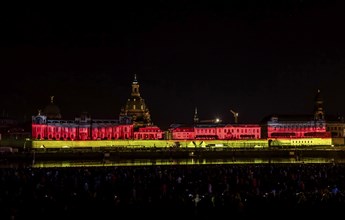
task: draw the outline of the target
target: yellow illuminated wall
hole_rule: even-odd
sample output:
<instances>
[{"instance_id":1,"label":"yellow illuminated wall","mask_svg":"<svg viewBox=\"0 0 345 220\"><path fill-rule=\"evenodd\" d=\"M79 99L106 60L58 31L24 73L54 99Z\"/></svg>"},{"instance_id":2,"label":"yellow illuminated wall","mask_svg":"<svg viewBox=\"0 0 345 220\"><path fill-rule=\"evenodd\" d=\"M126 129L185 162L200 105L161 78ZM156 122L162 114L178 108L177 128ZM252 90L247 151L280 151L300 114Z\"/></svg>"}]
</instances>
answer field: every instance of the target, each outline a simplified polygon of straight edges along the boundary
<instances>
[{"instance_id":1,"label":"yellow illuminated wall","mask_svg":"<svg viewBox=\"0 0 345 220\"><path fill-rule=\"evenodd\" d=\"M72 149L75 148L92 148L127 147L136 148L141 147L154 148L152 147L162 148L178 146L181 148L184 148L223 147L239 148L246 147L268 147L269 140L263 139L256 139L252 140L185 140L181 141L171 140L106 140L84 141L58 141L38 140L32 141L32 148L36 149L41 148L41 149L58 148ZM279 139L271 140L271 146L328 146L332 145L332 138L302 138L300 139Z\"/></svg>"},{"instance_id":2,"label":"yellow illuminated wall","mask_svg":"<svg viewBox=\"0 0 345 220\"><path fill-rule=\"evenodd\" d=\"M157 147L157 148L178 146L182 148L197 147L250 147L259 146L268 147L268 142L264 138L259 140L190 140L186 141L164 140L110 140L88 141L58 141L38 140L32 141L32 147L36 149L39 148L45 149L54 148L74 148L105 147L109 148L110 147Z\"/></svg>"}]
</instances>

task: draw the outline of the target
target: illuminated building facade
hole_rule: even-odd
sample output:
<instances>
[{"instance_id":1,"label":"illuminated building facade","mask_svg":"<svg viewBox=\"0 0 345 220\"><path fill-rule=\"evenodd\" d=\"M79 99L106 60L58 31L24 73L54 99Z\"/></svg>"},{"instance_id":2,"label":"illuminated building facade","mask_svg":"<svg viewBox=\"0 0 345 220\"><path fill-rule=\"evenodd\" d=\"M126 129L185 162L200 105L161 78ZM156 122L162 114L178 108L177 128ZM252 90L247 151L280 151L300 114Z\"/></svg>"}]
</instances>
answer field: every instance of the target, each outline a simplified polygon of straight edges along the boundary
<instances>
[{"instance_id":1,"label":"illuminated building facade","mask_svg":"<svg viewBox=\"0 0 345 220\"><path fill-rule=\"evenodd\" d=\"M135 76L132 85L131 97L127 101L125 108L122 109L118 120L110 119L94 119L85 112L73 120L63 120L59 109L52 96L49 105L42 111L39 110L38 115L32 117L32 140L69 140L73 141L82 140L151 140L214 140L253 140L266 139L270 142L279 140L284 141L284 145L325 145L330 144L331 137L331 133L327 127L320 90L316 96L314 114L310 115L275 115L269 116L263 124L226 124L219 120L200 120L196 108L194 114L194 124L190 125L172 125L169 130L163 131L157 126L152 124L149 112L144 100L140 95L139 88L139 84ZM344 124L337 124L336 129L341 127L339 136L344 135Z\"/></svg>"},{"instance_id":2,"label":"illuminated building facade","mask_svg":"<svg viewBox=\"0 0 345 220\"><path fill-rule=\"evenodd\" d=\"M121 108L120 117L121 118L129 117L133 123L135 128L144 126L148 126L152 125L150 113L148 108L146 105L145 100L141 97L139 89L140 86L135 75L132 83L132 87L131 94L127 101L125 106Z\"/></svg>"},{"instance_id":3,"label":"illuminated building facade","mask_svg":"<svg viewBox=\"0 0 345 220\"><path fill-rule=\"evenodd\" d=\"M330 119L327 116L326 128L328 132L330 132L332 137L335 138L344 138L345 136L345 123L343 118L338 118L338 117L335 119L334 120Z\"/></svg>"},{"instance_id":4,"label":"illuminated building facade","mask_svg":"<svg viewBox=\"0 0 345 220\"><path fill-rule=\"evenodd\" d=\"M164 138L164 133L159 127L155 126L147 126L145 127L140 127L139 126L138 131L134 131L133 136L134 139L137 140L160 140Z\"/></svg>"},{"instance_id":5,"label":"illuminated building facade","mask_svg":"<svg viewBox=\"0 0 345 220\"><path fill-rule=\"evenodd\" d=\"M315 99L315 103L314 114L308 115L273 115L266 117L263 121L263 135L268 139L272 141L279 139L285 139L290 140L290 144L296 144L294 139L298 139L297 144L303 145L307 145L314 144L308 139L315 138L322 138L331 140L331 134L327 131L326 127L325 114L323 106L323 101L321 95L320 90L318 90Z\"/></svg>"},{"instance_id":6,"label":"illuminated building facade","mask_svg":"<svg viewBox=\"0 0 345 220\"><path fill-rule=\"evenodd\" d=\"M332 139L334 145L344 145L345 143L345 122L343 117L339 116L331 116L327 115L326 118L326 128L327 132L330 132Z\"/></svg>"},{"instance_id":7,"label":"illuminated building facade","mask_svg":"<svg viewBox=\"0 0 345 220\"><path fill-rule=\"evenodd\" d=\"M261 128L259 124L222 124L220 119L216 118L217 119L201 120L199 118L197 108L195 108L194 115L193 119L194 123L193 125L182 125L176 124L171 126L169 130L169 135L172 139L177 140L232 140L240 140L257 139L261 139Z\"/></svg>"},{"instance_id":8,"label":"illuminated building facade","mask_svg":"<svg viewBox=\"0 0 345 220\"><path fill-rule=\"evenodd\" d=\"M288 115L272 116L267 122L267 134L268 138L299 138L322 137L330 137L329 132L326 132L326 125L325 121L321 119L319 120L315 120L311 117L302 115L301 116L293 115L292 116Z\"/></svg>"},{"instance_id":9,"label":"illuminated building facade","mask_svg":"<svg viewBox=\"0 0 345 220\"><path fill-rule=\"evenodd\" d=\"M93 119L86 113L82 113L80 117L75 118L75 120L70 120L54 119L50 118L39 110L38 115L32 117L32 139L41 140L108 140L127 139L131 139L133 135L133 124L120 123L119 120L99 119Z\"/></svg>"},{"instance_id":10,"label":"illuminated building facade","mask_svg":"<svg viewBox=\"0 0 345 220\"><path fill-rule=\"evenodd\" d=\"M190 126L183 125L174 127L170 129L172 135L172 139L179 140L190 140L194 139L199 140L234 140L257 139L261 139L261 129L260 125L256 124L227 124L211 123L209 124L197 124Z\"/></svg>"},{"instance_id":11,"label":"illuminated building facade","mask_svg":"<svg viewBox=\"0 0 345 220\"><path fill-rule=\"evenodd\" d=\"M73 120L63 120L59 107L54 102L54 96L51 96L50 103L45 107L43 111L39 110L37 115L32 117L32 139L39 140L121 140L131 139L146 140L154 140L163 139L164 133L160 128L152 124L149 111L143 98L141 98L139 90L139 84L135 75L132 85L132 89L131 96L128 100L125 107L120 113L119 120L109 119L93 119L89 114L85 112Z\"/></svg>"}]
</instances>

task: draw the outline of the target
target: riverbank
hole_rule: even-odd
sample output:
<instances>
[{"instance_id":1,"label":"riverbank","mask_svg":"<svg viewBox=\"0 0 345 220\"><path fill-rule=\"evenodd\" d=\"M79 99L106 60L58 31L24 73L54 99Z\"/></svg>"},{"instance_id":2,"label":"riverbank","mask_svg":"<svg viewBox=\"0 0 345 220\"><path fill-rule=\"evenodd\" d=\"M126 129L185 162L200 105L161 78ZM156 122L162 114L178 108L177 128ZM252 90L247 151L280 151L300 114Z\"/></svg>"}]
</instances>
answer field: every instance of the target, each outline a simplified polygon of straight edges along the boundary
<instances>
[{"instance_id":1,"label":"riverbank","mask_svg":"<svg viewBox=\"0 0 345 220\"><path fill-rule=\"evenodd\" d=\"M287 158L292 157L296 158L307 157L312 157L345 158L345 149L266 149L247 149L225 150L214 149L200 150L181 149L177 150L150 150L126 149L128 150L116 151L56 151L58 152L42 151L20 152L4 153L0 154L0 161L16 161L14 162L22 161L37 161L56 160L54 161L63 160L102 160L107 159L111 160L130 159L174 159L191 158L206 159L210 158L214 159L247 158Z\"/></svg>"}]
</instances>

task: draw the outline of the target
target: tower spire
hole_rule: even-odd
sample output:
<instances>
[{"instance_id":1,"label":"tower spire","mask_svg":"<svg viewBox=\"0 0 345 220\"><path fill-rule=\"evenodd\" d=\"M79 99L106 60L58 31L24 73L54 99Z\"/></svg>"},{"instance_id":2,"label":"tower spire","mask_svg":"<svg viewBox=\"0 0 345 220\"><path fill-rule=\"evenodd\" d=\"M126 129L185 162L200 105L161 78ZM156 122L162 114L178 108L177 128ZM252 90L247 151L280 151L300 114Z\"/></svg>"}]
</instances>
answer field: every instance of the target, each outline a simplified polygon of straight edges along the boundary
<instances>
[{"instance_id":1,"label":"tower spire","mask_svg":"<svg viewBox=\"0 0 345 220\"><path fill-rule=\"evenodd\" d=\"M197 107L195 107L194 118L194 123L198 123L199 121L197 110Z\"/></svg>"},{"instance_id":2,"label":"tower spire","mask_svg":"<svg viewBox=\"0 0 345 220\"><path fill-rule=\"evenodd\" d=\"M136 74L134 74L134 80L132 84L132 91L131 96L134 97L140 97L139 87L139 83L138 83Z\"/></svg>"},{"instance_id":3,"label":"tower spire","mask_svg":"<svg viewBox=\"0 0 345 220\"><path fill-rule=\"evenodd\" d=\"M324 113L323 102L323 98L322 98L320 89L318 89L317 92L315 99L314 117L317 120L322 120L324 119L325 111Z\"/></svg>"},{"instance_id":4,"label":"tower spire","mask_svg":"<svg viewBox=\"0 0 345 220\"><path fill-rule=\"evenodd\" d=\"M138 83L137 79L137 75L135 73L134 76L133 84L137 84Z\"/></svg>"}]
</instances>

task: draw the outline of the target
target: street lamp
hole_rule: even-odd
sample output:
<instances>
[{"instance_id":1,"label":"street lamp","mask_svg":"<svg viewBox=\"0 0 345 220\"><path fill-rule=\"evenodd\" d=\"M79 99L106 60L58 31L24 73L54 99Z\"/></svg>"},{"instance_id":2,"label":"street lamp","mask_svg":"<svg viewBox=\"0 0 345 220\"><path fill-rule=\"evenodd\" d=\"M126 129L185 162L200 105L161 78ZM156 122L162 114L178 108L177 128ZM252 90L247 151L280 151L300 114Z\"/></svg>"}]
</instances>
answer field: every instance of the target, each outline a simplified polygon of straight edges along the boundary
<instances>
[{"instance_id":1,"label":"street lamp","mask_svg":"<svg viewBox=\"0 0 345 220\"><path fill-rule=\"evenodd\" d=\"M26 151L26 145L27 141L28 141L32 140L30 138L26 138L23 145L23 150Z\"/></svg>"}]
</instances>

